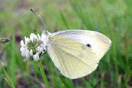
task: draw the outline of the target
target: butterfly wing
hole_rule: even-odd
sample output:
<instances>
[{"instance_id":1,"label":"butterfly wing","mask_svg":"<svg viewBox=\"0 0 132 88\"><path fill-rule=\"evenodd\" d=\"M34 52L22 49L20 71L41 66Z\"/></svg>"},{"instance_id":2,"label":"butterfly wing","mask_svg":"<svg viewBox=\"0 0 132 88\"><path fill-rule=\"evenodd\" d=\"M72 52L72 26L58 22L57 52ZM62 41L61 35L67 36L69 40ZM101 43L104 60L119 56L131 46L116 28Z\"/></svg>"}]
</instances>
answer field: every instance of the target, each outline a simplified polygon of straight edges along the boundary
<instances>
[{"instance_id":1,"label":"butterfly wing","mask_svg":"<svg viewBox=\"0 0 132 88\"><path fill-rule=\"evenodd\" d=\"M111 40L106 36L100 33L95 31L83 30L64 30L66 31L61 31L53 33L52 36L56 36L55 35L66 37L77 41L84 44L85 45L89 46L98 56L99 57L98 60L100 60L109 49L111 45Z\"/></svg>"},{"instance_id":2,"label":"butterfly wing","mask_svg":"<svg viewBox=\"0 0 132 88\"><path fill-rule=\"evenodd\" d=\"M61 36L56 35L52 37L51 37L49 41L49 43L47 47L47 51L48 53L55 65L60 71L63 75L71 79L74 79L79 78L85 76L89 74L97 68L98 64L98 58L99 58L97 54L90 48L79 42L72 39Z\"/></svg>"}]
</instances>

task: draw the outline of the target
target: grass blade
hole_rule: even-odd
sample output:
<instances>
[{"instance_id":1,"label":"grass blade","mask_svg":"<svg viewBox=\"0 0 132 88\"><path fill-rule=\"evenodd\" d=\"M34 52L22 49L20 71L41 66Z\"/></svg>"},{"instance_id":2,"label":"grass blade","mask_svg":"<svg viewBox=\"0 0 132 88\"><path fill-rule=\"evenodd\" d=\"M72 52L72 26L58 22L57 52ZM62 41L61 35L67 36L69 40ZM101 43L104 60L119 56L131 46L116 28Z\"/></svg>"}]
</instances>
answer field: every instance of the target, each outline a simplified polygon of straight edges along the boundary
<instances>
[{"instance_id":1,"label":"grass blade","mask_svg":"<svg viewBox=\"0 0 132 88\"><path fill-rule=\"evenodd\" d=\"M5 78L4 77L5 81L9 84L7 85L10 85L11 88L16 88Z\"/></svg>"},{"instance_id":2,"label":"grass blade","mask_svg":"<svg viewBox=\"0 0 132 88\"><path fill-rule=\"evenodd\" d=\"M65 79L60 76L59 77L65 86L67 88L75 88L73 87L66 81L65 80Z\"/></svg>"},{"instance_id":3,"label":"grass blade","mask_svg":"<svg viewBox=\"0 0 132 88\"><path fill-rule=\"evenodd\" d=\"M44 81L46 85L46 88L50 88L46 75L43 68L41 60L40 59L39 64L40 70Z\"/></svg>"},{"instance_id":4,"label":"grass blade","mask_svg":"<svg viewBox=\"0 0 132 88\"><path fill-rule=\"evenodd\" d=\"M60 10L60 14L64 23L64 25L68 28L66 29L70 29L70 26L69 28L68 23L62 12Z\"/></svg>"},{"instance_id":5,"label":"grass blade","mask_svg":"<svg viewBox=\"0 0 132 88\"><path fill-rule=\"evenodd\" d=\"M11 46L12 50L11 51L11 60L10 64L11 72L11 76L13 84L16 85L16 71L15 73L16 70L15 65L16 67L16 62L15 53L16 55L15 50L16 45L15 42L15 34L14 32L12 41Z\"/></svg>"},{"instance_id":6,"label":"grass blade","mask_svg":"<svg viewBox=\"0 0 132 88\"><path fill-rule=\"evenodd\" d=\"M75 3L74 3L70 0L69 1L70 3L73 8L76 12L77 14L81 19L83 23L87 28L87 29L92 30L94 30L93 26L92 26L90 21L89 20L87 15L86 17L82 9L77 0L75 0ZM76 4L76 8L75 6Z\"/></svg>"},{"instance_id":7,"label":"grass blade","mask_svg":"<svg viewBox=\"0 0 132 88\"><path fill-rule=\"evenodd\" d=\"M13 88L15 88L14 83L13 85L12 81L4 68L0 62L0 64L5 74L6 78L4 78L7 83ZM8 79L8 80L7 81L7 79Z\"/></svg>"}]
</instances>

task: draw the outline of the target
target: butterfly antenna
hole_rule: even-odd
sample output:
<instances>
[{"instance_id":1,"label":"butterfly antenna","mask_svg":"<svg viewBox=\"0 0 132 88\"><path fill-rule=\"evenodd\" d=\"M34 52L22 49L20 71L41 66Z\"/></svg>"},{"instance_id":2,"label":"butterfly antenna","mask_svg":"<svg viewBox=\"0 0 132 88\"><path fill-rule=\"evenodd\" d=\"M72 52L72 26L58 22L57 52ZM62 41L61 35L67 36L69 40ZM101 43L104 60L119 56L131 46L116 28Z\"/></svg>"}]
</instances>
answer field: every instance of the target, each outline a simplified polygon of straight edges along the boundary
<instances>
[{"instance_id":1,"label":"butterfly antenna","mask_svg":"<svg viewBox=\"0 0 132 88\"><path fill-rule=\"evenodd\" d=\"M37 18L42 25L43 25L45 31L46 29L44 23L40 15L38 13L39 17L37 16L35 12L31 9L30 9Z\"/></svg>"}]
</instances>

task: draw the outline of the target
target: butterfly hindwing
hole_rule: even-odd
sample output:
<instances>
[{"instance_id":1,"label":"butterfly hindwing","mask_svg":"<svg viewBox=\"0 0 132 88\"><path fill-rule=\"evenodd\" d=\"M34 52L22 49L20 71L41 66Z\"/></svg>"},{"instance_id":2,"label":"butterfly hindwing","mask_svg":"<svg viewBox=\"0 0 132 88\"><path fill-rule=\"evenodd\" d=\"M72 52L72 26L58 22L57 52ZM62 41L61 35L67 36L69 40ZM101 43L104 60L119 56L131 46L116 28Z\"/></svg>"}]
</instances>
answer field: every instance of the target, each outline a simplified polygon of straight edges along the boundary
<instances>
[{"instance_id":1,"label":"butterfly hindwing","mask_svg":"<svg viewBox=\"0 0 132 88\"><path fill-rule=\"evenodd\" d=\"M92 49L81 43L72 39L61 36L56 35L56 36L51 37L49 41L48 49L47 49L50 56L55 65L60 71L63 75L69 78L73 79L82 77L89 74L97 68L98 64L98 59L99 57L97 55Z\"/></svg>"}]
</instances>

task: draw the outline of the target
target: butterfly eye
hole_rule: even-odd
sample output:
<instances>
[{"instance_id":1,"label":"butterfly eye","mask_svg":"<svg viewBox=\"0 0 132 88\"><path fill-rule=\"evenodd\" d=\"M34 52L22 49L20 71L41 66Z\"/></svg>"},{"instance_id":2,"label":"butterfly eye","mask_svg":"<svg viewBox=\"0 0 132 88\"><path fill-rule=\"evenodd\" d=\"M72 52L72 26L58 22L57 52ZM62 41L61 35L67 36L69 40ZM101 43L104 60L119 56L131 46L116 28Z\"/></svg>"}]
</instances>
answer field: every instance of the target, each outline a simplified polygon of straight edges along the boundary
<instances>
[{"instance_id":1,"label":"butterfly eye","mask_svg":"<svg viewBox=\"0 0 132 88\"><path fill-rule=\"evenodd\" d=\"M90 44L86 44L86 46L90 48L92 46Z\"/></svg>"}]
</instances>

